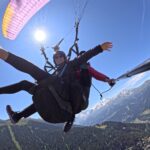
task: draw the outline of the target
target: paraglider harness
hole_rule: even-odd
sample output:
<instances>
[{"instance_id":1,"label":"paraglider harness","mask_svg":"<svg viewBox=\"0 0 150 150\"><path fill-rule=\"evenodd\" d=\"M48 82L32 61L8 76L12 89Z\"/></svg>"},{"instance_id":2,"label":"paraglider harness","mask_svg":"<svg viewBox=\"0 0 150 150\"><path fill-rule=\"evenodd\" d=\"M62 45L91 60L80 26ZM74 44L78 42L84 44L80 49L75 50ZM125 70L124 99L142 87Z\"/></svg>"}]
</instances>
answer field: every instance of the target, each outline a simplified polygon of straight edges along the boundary
<instances>
[{"instance_id":1,"label":"paraglider harness","mask_svg":"<svg viewBox=\"0 0 150 150\"><path fill-rule=\"evenodd\" d=\"M81 12L80 16L76 19L77 21L75 23L75 38L73 44L69 49L69 51L67 55L67 59L68 61L71 59L72 51L78 58L79 54L79 48L78 44L79 38L78 39L79 28L79 24L83 16L84 11L88 3L88 0L87 0ZM102 99L102 95L98 89L92 84L91 79L92 77L89 75L88 68L89 63L83 64L87 67L83 68L82 69L82 65L79 69L81 70L81 77L80 79L81 85L85 86L90 88L91 84L100 94L100 95ZM55 87L49 86L48 88L51 93L52 93L56 100L58 104L61 109L66 110L71 113L72 106L65 101L61 98L60 98L58 94L54 88ZM41 50L43 57L44 55L45 61L44 70L49 73L52 71L57 71L57 68L51 64L45 52L45 48L42 46L40 50ZM64 39L63 37L53 48L54 50L59 48L60 45ZM73 122L75 117L75 113L73 112L72 118L68 121ZM62 71L60 77L59 75L60 79L65 70L65 68L63 68L64 71ZM86 106L84 109L87 108ZM86 101L85 103L87 103ZM82 111L82 108L81 109Z\"/></svg>"},{"instance_id":2,"label":"paraglider harness","mask_svg":"<svg viewBox=\"0 0 150 150\"><path fill-rule=\"evenodd\" d=\"M73 114L72 115L71 120L70 118L69 122L73 122L75 117L75 114L76 113L72 112L73 111L72 107L73 107L70 103L64 100L61 96L61 94L59 97L59 95L53 86L50 85L49 84L48 89L52 94L55 98L56 101L60 108L68 112L69 113ZM79 52L78 43L79 39L78 36L78 32L79 22L77 23L75 23L76 30L76 34L73 45L69 48L69 51L67 56L67 60L69 61L71 57L72 52L76 54L78 56L79 56ZM47 55L46 55L44 47L41 47L41 51L43 56L44 56L45 60L44 70L49 73L52 71L57 71L57 68L53 66L49 60L48 59ZM87 68L82 69L83 68L78 68L81 69L81 79L80 82L84 83L84 85L88 83L89 85L87 86L91 86L91 77L88 76L89 74L87 70ZM59 72L58 77L59 78L61 78L63 75L67 67L67 64L65 64L61 72ZM55 46L54 48L53 46L54 49L59 47L59 46L63 40L62 38ZM81 80L84 79L85 81L85 78L84 78L87 74L88 79L84 82ZM88 62L87 65L89 65Z\"/></svg>"},{"instance_id":3,"label":"paraglider harness","mask_svg":"<svg viewBox=\"0 0 150 150\"><path fill-rule=\"evenodd\" d=\"M88 62L80 66L80 81L78 81L82 84L81 85L85 87L89 87L90 88L92 84L93 86L100 94L100 95L102 99L102 94L92 83L91 79L92 79L91 75L89 75L88 68L89 64L90 65ZM69 48L69 51L67 57L68 62L71 58L72 53L75 53L77 57L81 54L80 53L78 43L79 39L78 36L79 22L76 22L75 25L75 37L73 45ZM46 55L44 47L41 48L42 55L44 56L46 63L45 61L44 70L49 73L53 70L56 71L57 71L57 68L52 65L48 59L47 55ZM52 92L56 99L58 103L61 108L66 109L70 111L70 109L67 103L67 105L66 107L63 101L65 100L61 100L57 95L58 95L56 91L55 91L53 87L49 87L49 90ZM61 43L64 39L63 37L53 48L55 51L55 48L59 48L59 47ZM59 75L60 79L63 74L67 66L67 63L63 68L63 69Z\"/></svg>"}]
</instances>

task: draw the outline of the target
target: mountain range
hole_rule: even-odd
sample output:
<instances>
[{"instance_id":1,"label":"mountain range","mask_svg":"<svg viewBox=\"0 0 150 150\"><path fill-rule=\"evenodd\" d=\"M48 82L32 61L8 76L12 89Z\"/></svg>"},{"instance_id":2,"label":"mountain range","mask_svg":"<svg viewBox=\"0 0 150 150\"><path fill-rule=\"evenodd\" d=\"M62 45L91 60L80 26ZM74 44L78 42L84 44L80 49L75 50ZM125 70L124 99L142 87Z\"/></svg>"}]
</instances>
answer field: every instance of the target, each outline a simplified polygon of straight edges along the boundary
<instances>
[{"instance_id":1,"label":"mountain range","mask_svg":"<svg viewBox=\"0 0 150 150\"><path fill-rule=\"evenodd\" d=\"M101 123L107 121L127 122L150 122L150 80L147 80L146 82L139 87L134 89L129 90L125 90L115 97L107 101L107 103L103 104L104 103L99 103L94 109L88 110L84 112L79 115L79 118L77 118L77 123L83 125L93 125L99 123Z\"/></svg>"}]
</instances>

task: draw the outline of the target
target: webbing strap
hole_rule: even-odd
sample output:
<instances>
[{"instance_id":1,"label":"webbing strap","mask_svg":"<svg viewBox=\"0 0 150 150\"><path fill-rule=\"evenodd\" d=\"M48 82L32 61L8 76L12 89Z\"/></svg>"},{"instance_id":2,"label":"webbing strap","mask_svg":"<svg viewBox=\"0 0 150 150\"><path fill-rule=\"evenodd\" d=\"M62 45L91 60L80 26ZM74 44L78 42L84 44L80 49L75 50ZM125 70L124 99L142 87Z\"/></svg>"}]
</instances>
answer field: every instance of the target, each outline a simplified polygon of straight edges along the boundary
<instances>
[{"instance_id":1,"label":"webbing strap","mask_svg":"<svg viewBox=\"0 0 150 150\"><path fill-rule=\"evenodd\" d=\"M62 74L63 76L65 69L66 71L67 64L65 64L62 70L59 74L58 77L62 77Z\"/></svg>"},{"instance_id":2,"label":"webbing strap","mask_svg":"<svg viewBox=\"0 0 150 150\"><path fill-rule=\"evenodd\" d=\"M58 95L56 91L53 87L49 85L48 88L55 98L60 108L62 108L64 110L68 111L69 113L73 113L72 110L71 104L69 102L62 100L62 98Z\"/></svg>"}]
</instances>

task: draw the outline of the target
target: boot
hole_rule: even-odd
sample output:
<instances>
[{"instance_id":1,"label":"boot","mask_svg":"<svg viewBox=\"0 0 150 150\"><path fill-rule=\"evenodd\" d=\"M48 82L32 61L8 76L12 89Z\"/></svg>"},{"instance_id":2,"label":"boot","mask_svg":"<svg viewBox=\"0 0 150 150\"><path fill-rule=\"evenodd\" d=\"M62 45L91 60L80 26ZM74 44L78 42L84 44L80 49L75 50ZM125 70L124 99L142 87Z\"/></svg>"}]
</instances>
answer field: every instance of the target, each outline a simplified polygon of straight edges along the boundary
<instances>
[{"instance_id":1,"label":"boot","mask_svg":"<svg viewBox=\"0 0 150 150\"><path fill-rule=\"evenodd\" d=\"M10 105L7 105L6 108L6 110L10 119L11 123L15 124L21 119L21 115L20 117L19 113L13 111Z\"/></svg>"},{"instance_id":2,"label":"boot","mask_svg":"<svg viewBox=\"0 0 150 150\"><path fill-rule=\"evenodd\" d=\"M63 131L66 133L67 132L70 130L73 124L73 122L71 121L69 121L65 123Z\"/></svg>"},{"instance_id":3,"label":"boot","mask_svg":"<svg viewBox=\"0 0 150 150\"><path fill-rule=\"evenodd\" d=\"M75 115L73 115L71 120L70 120L65 123L63 131L66 133L67 132L71 129L72 126L75 119Z\"/></svg>"}]
</instances>

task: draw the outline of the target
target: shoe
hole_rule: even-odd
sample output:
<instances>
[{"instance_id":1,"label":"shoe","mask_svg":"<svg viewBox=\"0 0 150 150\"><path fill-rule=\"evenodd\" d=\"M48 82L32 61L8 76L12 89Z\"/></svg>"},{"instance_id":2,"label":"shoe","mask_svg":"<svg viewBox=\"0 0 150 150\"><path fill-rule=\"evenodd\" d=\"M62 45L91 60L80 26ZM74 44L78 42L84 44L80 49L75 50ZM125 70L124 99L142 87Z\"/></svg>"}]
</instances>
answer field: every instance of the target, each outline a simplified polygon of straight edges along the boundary
<instances>
[{"instance_id":1,"label":"shoe","mask_svg":"<svg viewBox=\"0 0 150 150\"><path fill-rule=\"evenodd\" d=\"M69 121L65 123L63 131L66 133L67 132L70 130L73 124L73 122L71 121Z\"/></svg>"},{"instance_id":2,"label":"shoe","mask_svg":"<svg viewBox=\"0 0 150 150\"><path fill-rule=\"evenodd\" d=\"M6 110L10 119L11 123L15 124L21 119L18 117L18 113L13 111L10 105L7 105L6 108Z\"/></svg>"}]
</instances>

